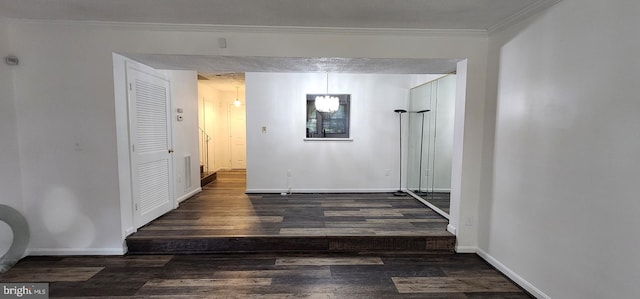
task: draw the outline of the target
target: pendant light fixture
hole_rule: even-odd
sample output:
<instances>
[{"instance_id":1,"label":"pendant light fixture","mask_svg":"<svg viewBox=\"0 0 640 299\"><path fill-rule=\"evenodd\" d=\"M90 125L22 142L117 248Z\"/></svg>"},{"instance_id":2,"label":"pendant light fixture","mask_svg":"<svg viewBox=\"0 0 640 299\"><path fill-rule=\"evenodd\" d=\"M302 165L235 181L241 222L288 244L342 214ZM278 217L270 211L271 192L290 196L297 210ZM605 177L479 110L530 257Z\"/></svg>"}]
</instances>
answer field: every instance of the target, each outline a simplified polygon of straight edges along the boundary
<instances>
[{"instance_id":1,"label":"pendant light fixture","mask_svg":"<svg viewBox=\"0 0 640 299\"><path fill-rule=\"evenodd\" d=\"M240 102L238 94L240 93L238 91L239 87L236 87L236 98L233 102L234 106L239 107L241 106L241 102Z\"/></svg>"},{"instance_id":2,"label":"pendant light fixture","mask_svg":"<svg viewBox=\"0 0 640 299\"><path fill-rule=\"evenodd\" d=\"M322 112L330 112L328 113L336 112L339 108L339 98L329 94L329 72L326 75L326 95L317 96L315 99L315 107L317 111Z\"/></svg>"}]
</instances>

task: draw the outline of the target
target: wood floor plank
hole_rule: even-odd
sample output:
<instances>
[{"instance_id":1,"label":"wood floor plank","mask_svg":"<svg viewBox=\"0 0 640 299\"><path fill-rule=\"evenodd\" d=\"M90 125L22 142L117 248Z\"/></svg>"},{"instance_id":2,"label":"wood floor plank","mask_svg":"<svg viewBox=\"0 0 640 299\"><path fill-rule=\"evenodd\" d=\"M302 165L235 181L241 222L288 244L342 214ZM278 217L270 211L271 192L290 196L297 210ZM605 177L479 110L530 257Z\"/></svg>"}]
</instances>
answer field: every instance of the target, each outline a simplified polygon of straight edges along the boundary
<instances>
[{"instance_id":1,"label":"wood floor plank","mask_svg":"<svg viewBox=\"0 0 640 299\"><path fill-rule=\"evenodd\" d=\"M55 264L59 267L63 266L74 267L107 267L105 266L114 267L163 267L175 256L171 255L149 255L147 256L142 255L138 256L127 256L123 258L122 257L108 256L110 257L101 256L65 257Z\"/></svg>"},{"instance_id":2,"label":"wood floor plank","mask_svg":"<svg viewBox=\"0 0 640 299\"><path fill-rule=\"evenodd\" d=\"M401 213L396 211L384 209L362 209L354 211L325 211L324 214L327 217L353 216L362 217L379 217L384 216L397 217L401 217L405 216Z\"/></svg>"},{"instance_id":3,"label":"wood floor plank","mask_svg":"<svg viewBox=\"0 0 640 299\"><path fill-rule=\"evenodd\" d=\"M520 290L509 281L503 277L498 275L478 277L391 277L399 293L436 293L459 292L512 292Z\"/></svg>"},{"instance_id":4,"label":"wood floor plank","mask_svg":"<svg viewBox=\"0 0 640 299\"><path fill-rule=\"evenodd\" d=\"M305 257L300 258L280 258L276 260L276 265L379 265L383 264L382 260L378 257L357 257L335 258L323 258Z\"/></svg>"},{"instance_id":5,"label":"wood floor plank","mask_svg":"<svg viewBox=\"0 0 640 299\"><path fill-rule=\"evenodd\" d=\"M354 202L347 202L336 201L332 202L324 202L320 203L320 206L326 208L338 208L336 207L345 208L392 208L392 205L388 203L384 203Z\"/></svg>"},{"instance_id":6,"label":"wood floor plank","mask_svg":"<svg viewBox=\"0 0 640 299\"><path fill-rule=\"evenodd\" d=\"M44 267L40 268L18 268L3 274L0 277L0 281L7 282L39 282L68 281L73 282L86 281L95 275L100 271L104 269L104 267Z\"/></svg>"},{"instance_id":7,"label":"wood floor plank","mask_svg":"<svg viewBox=\"0 0 640 299\"><path fill-rule=\"evenodd\" d=\"M443 218L425 219L402 218L401 218L393 218L389 219L365 219L365 222L370 223L379 223L388 224L403 223L424 222L429 222L448 223L448 220Z\"/></svg>"},{"instance_id":8,"label":"wood floor plank","mask_svg":"<svg viewBox=\"0 0 640 299\"><path fill-rule=\"evenodd\" d=\"M186 279L220 279L243 278L269 278L290 277L319 279L320 278L328 278L332 276L329 267L317 267L309 269L309 267L291 267L287 268L281 267L268 267L265 269L253 270L259 267L247 267L247 270L221 270L212 271L212 269L192 269L188 270L172 269L160 275L159 278L166 279L175 279L179 278ZM237 268L230 268L233 269L239 269Z\"/></svg>"},{"instance_id":9,"label":"wood floor plank","mask_svg":"<svg viewBox=\"0 0 640 299\"><path fill-rule=\"evenodd\" d=\"M370 236L375 235L375 230L371 229L357 228L281 228L279 234L285 236Z\"/></svg>"},{"instance_id":10,"label":"wood floor plank","mask_svg":"<svg viewBox=\"0 0 640 299\"><path fill-rule=\"evenodd\" d=\"M153 279L146 283L143 287L169 287L173 288L178 287L206 287L213 286L211 287L224 286L264 286L271 285L272 279L270 278L230 278L228 279Z\"/></svg>"}]
</instances>

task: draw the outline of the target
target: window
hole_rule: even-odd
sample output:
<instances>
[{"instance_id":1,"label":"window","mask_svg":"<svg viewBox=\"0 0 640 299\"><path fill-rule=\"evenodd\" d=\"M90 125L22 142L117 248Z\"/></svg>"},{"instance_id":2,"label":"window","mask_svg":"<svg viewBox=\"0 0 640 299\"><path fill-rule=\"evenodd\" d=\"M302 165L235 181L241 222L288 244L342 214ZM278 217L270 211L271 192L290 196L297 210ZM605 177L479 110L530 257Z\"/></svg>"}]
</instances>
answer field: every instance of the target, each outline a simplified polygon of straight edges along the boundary
<instances>
[{"instance_id":1,"label":"window","mask_svg":"<svg viewBox=\"0 0 640 299\"><path fill-rule=\"evenodd\" d=\"M331 94L331 96L338 97L339 101L339 109L335 112L320 112L316 110L315 103L316 96L321 96L324 94L307 94L306 125L306 138L349 138L349 126L350 104L350 95L346 94Z\"/></svg>"}]
</instances>

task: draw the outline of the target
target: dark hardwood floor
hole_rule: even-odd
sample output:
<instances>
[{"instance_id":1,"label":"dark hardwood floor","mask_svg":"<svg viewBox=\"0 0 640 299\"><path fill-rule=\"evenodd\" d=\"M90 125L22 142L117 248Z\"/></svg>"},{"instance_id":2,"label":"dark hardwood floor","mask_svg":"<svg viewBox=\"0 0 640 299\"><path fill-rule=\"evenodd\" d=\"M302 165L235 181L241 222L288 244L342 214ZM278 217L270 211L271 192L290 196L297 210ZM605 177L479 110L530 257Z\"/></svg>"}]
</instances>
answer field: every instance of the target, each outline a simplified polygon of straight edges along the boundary
<instances>
[{"instance_id":1,"label":"dark hardwood floor","mask_svg":"<svg viewBox=\"0 0 640 299\"><path fill-rule=\"evenodd\" d=\"M203 192L181 203L180 207L152 222L127 239L130 253L196 253L273 251L278 252L350 252L373 251L414 251L453 252L456 237L446 231L448 221L421 203L409 196L397 197L389 193L349 194L245 194L245 171L222 171L217 173L217 180L205 186Z\"/></svg>"},{"instance_id":2,"label":"dark hardwood floor","mask_svg":"<svg viewBox=\"0 0 640 299\"><path fill-rule=\"evenodd\" d=\"M475 254L434 253L391 250L384 248L343 252L295 252L284 247L272 252L193 254L156 254L116 256L27 257L7 272L0 275L0 282L49 283L51 298L440 298L532 298ZM446 221L408 197L399 199L385 194L343 195L337 194L327 195L307 194L286 196L274 195L246 195L237 192L244 189L244 172L219 173L217 181L206 186L201 194L184 202L179 209L168 214L138 232L138 240L189 240L214 236L237 242L243 238L296 238L304 244L327 239L327 235L342 238L386 237L388 233L393 237L422 238L426 232L439 236L443 234Z\"/></svg>"},{"instance_id":3,"label":"dark hardwood floor","mask_svg":"<svg viewBox=\"0 0 640 299\"><path fill-rule=\"evenodd\" d=\"M372 255L320 254L225 254L203 255L143 255L100 257L29 257L22 260L13 268L0 276L1 282L49 282L51 298L67 297L72 298L314 298L490 298L532 298L474 254L406 254L388 253Z\"/></svg>"}]
</instances>

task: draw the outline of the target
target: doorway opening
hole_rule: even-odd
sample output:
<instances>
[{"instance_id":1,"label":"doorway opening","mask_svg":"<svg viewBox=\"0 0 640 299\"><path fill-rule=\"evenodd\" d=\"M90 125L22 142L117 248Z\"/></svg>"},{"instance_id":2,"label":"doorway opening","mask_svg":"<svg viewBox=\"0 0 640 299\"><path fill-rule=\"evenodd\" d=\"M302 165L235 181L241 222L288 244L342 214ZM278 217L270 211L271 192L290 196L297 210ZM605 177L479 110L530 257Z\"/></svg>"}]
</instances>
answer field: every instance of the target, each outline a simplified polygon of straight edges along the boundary
<instances>
[{"instance_id":1,"label":"doorway opening","mask_svg":"<svg viewBox=\"0 0 640 299\"><path fill-rule=\"evenodd\" d=\"M221 171L246 171L246 125L245 78L244 73L198 73L198 104L199 132L200 166L201 186L204 186L218 179Z\"/></svg>"}]
</instances>

